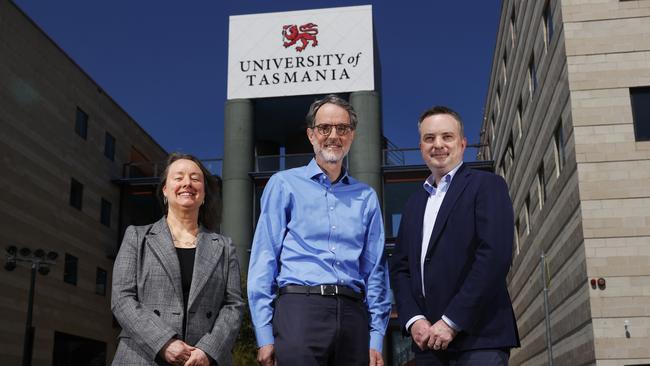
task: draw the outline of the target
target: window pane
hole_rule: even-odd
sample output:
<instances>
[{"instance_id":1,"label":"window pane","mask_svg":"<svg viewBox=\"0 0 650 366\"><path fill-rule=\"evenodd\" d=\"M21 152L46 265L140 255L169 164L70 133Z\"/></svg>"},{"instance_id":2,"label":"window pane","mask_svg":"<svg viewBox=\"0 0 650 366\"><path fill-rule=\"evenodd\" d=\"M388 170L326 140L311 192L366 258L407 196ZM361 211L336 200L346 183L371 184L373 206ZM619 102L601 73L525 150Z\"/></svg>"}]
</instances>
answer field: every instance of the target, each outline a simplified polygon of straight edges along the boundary
<instances>
[{"instance_id":1,"label":"window pane","mask_svg":"<svg viewBox=\"0 0 650 366\"><path fill-rule=\"evenodd\" d=\"M71 179L70 198L70 205L80 210L82 209L83 189L83 184L82 184L73 178Z\"/></svg>"},{"instance_id":2,"label":"window pane","mask_svg":"<svg viewBox=\"0 0 650 366\"><path fill-rule=\"evenodd\" d=\"M104 155L109 159L114 162L115 148L115 139L110 133L106 132L105 137L105 144Z\"/></svg>"},{"instance_id":3,"label":"window pane","mask_svg":"<svg viewBox=\"0 0 650 366\"><path fill-rule=\"evenodd\" d=\"M632 107L635 136L636 141L650 141L650 87L640 87L636 88L630 88L631 102Z\"/></svg>"},{"instance_id":4,"label":"window pane","mask_svg":"<svg viewBox=\"0 0 650 366\"><path fill-rule=\"evenodd\" d=\"M424 180L412 182L414 181L384 183L384 200L385 234L386 238L392 238L397 236L403 208L404 205L412 193L419 189L423 190L422 185Z\"/></svg>"},{"instance_id":5,"label":"window pane","mask_svg":"<svg viewBox=\"0 0 650 366\"><path fill-rule=\"evenodd\" d=\"M96 277L96 288L95 293L100 295L105 296L106 292L107 277L107 273L104 269L100 268L97 268Z\"/></svg>"},{"instance_id":6,"label":"window pane","mask_svg":"<svg viewBox=\"0 0 650 366\"><path fill-rule=\"evenodd\" d=\"M52 364L54 366L104 366L106 363L106 343L91 339L55 331L54 334L54 342Z\"/></svg>"},{"instance_id":7,"label":"window pane","mask_svg":"<svg viewBox=\"0 0 650 366\"><path fill-rule=\"evenodd\" d=\"M111 212L112 206L110 202L102 198L101 200L101 204L100 221L104 226L110 227L111 217Z\"/></svg>"},{"instance_id":8,"label":"window pane","mask_svg":"<svg viewBox=\"0 0 650 366\"><path fill-rule=\"evenodd\" d=\"M76 114L75 132L81 137L84 139L88 138L87 137L87 132L88 116L84 111L77 107Z\"/></svg>"},{"instance_id":9,"label":"window pane","mask_svg":"<svg viewBox=\"0 0 650 366\"><path fill-rule=\"evenodd\" d=\"M65 254L64 275L64 282L74 285L78 284L77 283L77 276L78 258L67 253Z\"/></svg>"}]
</instances>

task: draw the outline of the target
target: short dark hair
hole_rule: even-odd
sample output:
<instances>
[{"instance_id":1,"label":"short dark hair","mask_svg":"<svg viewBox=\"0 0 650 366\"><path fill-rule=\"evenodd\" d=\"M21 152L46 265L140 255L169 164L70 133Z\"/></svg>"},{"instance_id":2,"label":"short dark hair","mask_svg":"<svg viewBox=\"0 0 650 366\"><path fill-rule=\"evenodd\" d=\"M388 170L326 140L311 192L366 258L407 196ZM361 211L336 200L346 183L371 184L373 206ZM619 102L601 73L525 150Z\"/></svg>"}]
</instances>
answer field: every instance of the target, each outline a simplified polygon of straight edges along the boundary
<instances>
[{"instance_id":1,"label":"short dark hair","mask_svg":"<svg viewBox=\"0 0 650 366\"><path fill-rule=\"evenodd\" d=\"M316 114L321 107L326 104L330 103L341 107L347 111L349 116L350 122L352 129L356 129L357 124L358 120L357 115L352 106L349 102L335 94L329 94L321 99L315 100L311 105L307 114L306 119L307 127L314 128L315 124L315 118Z\"/></svg>"},{"instance_id":2,"label":"short dark hair","mask_svg":"<svg viewBox=\"0 0 650 366\"><path fill-rule=\"evenodd\" d=\"M433 106L422 113L418 121L418 129L419 131L423 120L431 116L443 114L447 114L453 117L457 121L459 125L460 137L464 137L464 125L462 119L459 114L459 113L448 107L444 106Z\"/></svg>"},{"instance_id":3,"label":"short dark hair","mask_svg":"<svg viewBox=\"0 0 650 366\"><path fill-rule=\"evenodd\" d=\"M221 179L217 176L209 172L198 158L190 154L176 152L172 152L167 158L165 168L161 176L156 192L157 197L162 206L165 213L168 211L168 204L164 201L162 190L166 183L166 179L168 174L170 165L178 160L189 160L195 163L200 169L204 177L204 187L205 195L204 204L200 205L198 220L200 224L209 230L213 231L218 228L221 220Z\"/></svg>"}]
</instances>

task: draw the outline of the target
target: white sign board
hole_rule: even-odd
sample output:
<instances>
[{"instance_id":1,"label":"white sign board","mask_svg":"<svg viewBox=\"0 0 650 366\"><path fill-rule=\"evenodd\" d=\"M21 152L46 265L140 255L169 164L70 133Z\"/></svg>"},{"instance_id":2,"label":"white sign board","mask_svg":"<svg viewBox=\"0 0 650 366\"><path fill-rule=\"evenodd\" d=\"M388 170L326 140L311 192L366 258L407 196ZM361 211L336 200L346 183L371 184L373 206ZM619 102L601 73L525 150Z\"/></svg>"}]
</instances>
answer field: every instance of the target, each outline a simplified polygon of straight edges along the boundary
<instances>
[{"instance_id":1,"label":"white sign board","mask_svg":"<svg viewBox=\"0 0 650 366\"><path fill-rule=\"evenodd\" d=\"M372 5L235 16L230 16L227 99L269 97L374 90L373 30L372 25Z\"/></svg>"}]
</instances>

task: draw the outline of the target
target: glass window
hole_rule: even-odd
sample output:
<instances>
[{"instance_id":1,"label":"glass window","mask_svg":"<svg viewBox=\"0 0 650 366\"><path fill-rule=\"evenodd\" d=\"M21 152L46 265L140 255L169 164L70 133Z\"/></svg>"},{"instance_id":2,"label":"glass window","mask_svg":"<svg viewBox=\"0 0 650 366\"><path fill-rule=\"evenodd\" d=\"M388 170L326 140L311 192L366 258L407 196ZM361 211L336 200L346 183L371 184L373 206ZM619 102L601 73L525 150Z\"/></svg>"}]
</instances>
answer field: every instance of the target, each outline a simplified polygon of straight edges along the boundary
<instances>
[{"instance_id":1,"label":"glass window","mask_svg":"<svg viewBox=\"0 0 650 366\"><path fill-rule=\"evenodd\" d=\"M110 227L111 219L111 211L112 207L111 203L103 198L102 197L101 201L100 222L104 225L108 227Z\"/></svg>"},{"instance_id":2,"label":"glass window","mask_svg":"<svg viewBox=\"0 0 650 366\"><path fill-rule=\"evenodd\" d=\"M516 36L516 27L515 10L514 5L513 7L510 18L510 23L511 43L511 47L515 48Z\"/></svg>"},{"instance_id":3,"label":"glass window","mask_svg":"<svg viewBox=\"0 0 650 366\"><path fill-rule=\"evenodd\" d=\"M636 141L650 141L650 87L646 86L642 87L630 88L631 103L635 136Z\"/></svg>"},{"instance_id":4,"label":"glass window","mask_svg":"<svg viewBox=\"0 0 650 366\"><path fill-rule=\"evenodd\" d=\"M55 331L54 334L54 342L52 362L52 366L106 366L107 345L103 342L87 338Z\"/></svg>"},{"instance_id":5,"label":"glass window","mask_svg":"<svg viewBox=\"0 0 650 366\"><path fill-rule=\"evenodd\" d=\"M516 117L516 124L518 131L517 139L521 138L522 134L522 104L521 100L520 100L517 106Z\"/></svg>"},{"instance_id":6,"label":"glass window","mask_svg":"<svg viewBox=\"0 0 650 366\"><path fill-rule=\"evenodd\" d=\"M84 139L87 139L88 119L88 115L82 110L78 107L77 106L76 115L75 132L81 137Z\"/></svg>"},{"instance_id":7,"label":"glass window","mask_svg":"<svg viewBox=\"0 0 650 366\"><path fill-rule=\"evenodd\" d=\"M71 177L70 200L70 205L80 210L82 209L83 189L83 185L75 179Z\"/></svg>"},{"instance_id":8,"label":"glass window","mask_svg":"<svg viewBox=\"0 0 650 366\"><path fill-rule=\"evenodd\" d=\"M422 185L424 181L424 178L419 181L389 182L384 182L384 207L385 229L385 234L386 238L393 238L397 236L401 219L403 208L404 205L412 193L419 189L423 190Z\"/></svg>"},{"instance_id":9,"label":"glass window","mask_svg":"<svg viewBox=\"0 0 650 366\"><path fill-rule=\"evenodd\" d=\"M554 134L555 159L556 161L556 175L559 176L564 166L566 161L565 150L565 146L563 133L562 126L562 121L560 120Z\"/></svg>"},{"instance_id":10,"label":"glass window","mask_svg":"<svg viewBox=\"0 0 650 366\"><path fill-rule=\"evenodd\" d=\"M500 88L498 85L496 92L496 107L497 113L499 113L501 108L500 104L501 100L501 93Z\"/></svg>"},{"instance_id":11,"label":"glass window","mask_svg":"<svg viewBox=\"0 0 650 366\"><path fill-rule=\"evenodd\" d=\"M531 55L530 62L529 60L528 75L528 80L529 86L530 96L532 99L532 95L537 88L538 83L535 64L534 55Z\"/></svg>"},{"instance_id":12,"label":"glass window","mask_svg":"<svg viewBox=\"0 0 650 366\"><path fill-rule=\"evenodd\" d=\"M115 139L110 133L106 132L105 137L104 155L109 159L114 162L115 148Z\"/></svg>"},{"instance_id":13,"label":"glass window","mask_svg":"<svg viewBox=\"0 0 650 366\"><path fill-rule=\"evenodd\" d=\"M526 226L525 229L525 233L527 236L530 232L530 193L526 198L525 202L524 211L524 222Z\"/></svg>"},{"instance_id":14,"label":"glass window","mask_svg":"<svg viewBox=\"0 0 650 366\"><path fill-rule=\"evenodd\" d=\"M548 48L548 45L550 45L553 34L553 20L551 7L550 0L546 2L543 14L543 19L545 38L545 48Z\"/></svg>"},{"instance_id":15,"label":"glass window","mask_svg":"<svg viewBox=\"0 0 650 366\"><path fill-rule=\"evenodd\" d=\"M503 77L503 81L504 87L507 83L507 53L504 52L504 54L502 60L502 66L501 66Z\"/></svg>"},{"instance_id":16,"label":"glass window","mask_svg":"<svg viewBox=\"0 0 650 366\"><path fill-rule=\"evenodd\" d=\"M514 230L515 250L515 256L519 254L520 252L520 222L518 218L517 217L515 224Z\"/></svg>"},{"instance_id":17,"label":"glass window","mask_svg":"<svg viewBox=\"0 0 650 366\"><path fill-rule=\"evenodd\" d=\"M541 163L538 169L537 176L538 193L539 205L540 210L541 210L546 199L546 185L544 171L544 167L543 163Z\"/></svg>"},{"instance_id":18,"label":"glass window","mask_svg":"<svg viewBox=\"0 0 650 366\"><path fill-rule=\"evenodd\" d=\"M103 269L98 267L96 273L96 284L95 293L99 295L105 296L106 292L107 278L107 274L106 270Z\"/></svg>"},{"instance_id":19,"label":"glass window","mask_svg":"<svg viewBox=\"0 0 650 366\"><path fill-rule=\"evenodd\" d=\"M64 282L71 284L76 286L77 282L78 258L67 253L65 254L64 273Z\"/></svg>"}]
</instances>

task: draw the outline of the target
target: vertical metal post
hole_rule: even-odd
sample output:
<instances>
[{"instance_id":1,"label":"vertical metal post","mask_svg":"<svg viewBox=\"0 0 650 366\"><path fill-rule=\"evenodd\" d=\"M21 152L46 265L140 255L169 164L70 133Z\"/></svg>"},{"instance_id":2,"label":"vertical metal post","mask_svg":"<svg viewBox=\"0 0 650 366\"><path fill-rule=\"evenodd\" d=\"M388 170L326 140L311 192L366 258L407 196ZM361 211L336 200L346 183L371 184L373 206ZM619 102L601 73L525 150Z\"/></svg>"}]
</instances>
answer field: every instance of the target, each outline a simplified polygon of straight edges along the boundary
<instances>
[{"instance_id":1,"label":"vertical metal post","mask_svg":"<svg viewBox=\"0 0 650 366\"><path fill-rule=\"evenodd\" d=\"M35 286L35 280L38 263L33 260L31 268L31 275L29 292L28 301L28 308L24 340L23 357L23 366L31 366L32 362L33 339L34 333L32 327L32 322L33 306Z\"/></svg>"},{"instance_id":2,"label":"vertical metal post","mask_svg":"<svg viewBox=\"0 0 650 366\"><path fill-rule=\"evenodd\" d=\"M546 269L546 264L545 255L542 251L541 258L541 269L543 288L544 309L545 315L545 323L546 331L547 349L548 365L553 366L553 354L552 349L551 328L549 308L548 290L548 283Z\"/></svg>"}]
</instances>

